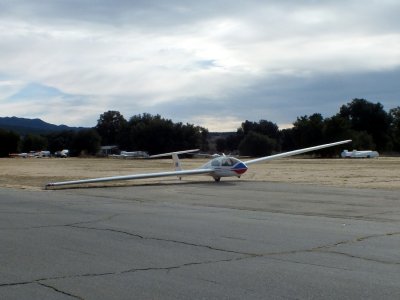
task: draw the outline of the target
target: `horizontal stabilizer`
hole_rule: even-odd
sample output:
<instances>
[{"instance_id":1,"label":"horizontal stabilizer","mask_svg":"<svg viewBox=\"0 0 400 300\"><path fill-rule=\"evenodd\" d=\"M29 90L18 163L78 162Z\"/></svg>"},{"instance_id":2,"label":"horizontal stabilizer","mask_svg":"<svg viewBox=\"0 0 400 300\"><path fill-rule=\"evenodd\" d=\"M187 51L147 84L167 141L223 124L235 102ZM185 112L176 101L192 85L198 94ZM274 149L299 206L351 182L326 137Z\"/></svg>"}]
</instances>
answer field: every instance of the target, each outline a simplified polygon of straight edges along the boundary
<instances>
[{"instance_id":1,"label":"horizontal stabilizer","mask_svg":"<svg viewBox=\"0 0 400 300\"><path fill-rule=\"evenodd\" d=\"M190 149L192 150L187 150L172 152L160 154L155 155L151 155L150 158L156 158L161 157L172 156L174 154L178 154L176 155L182 154L196 152L200 150L201 149Z\"/></svg>"}]
</instances>

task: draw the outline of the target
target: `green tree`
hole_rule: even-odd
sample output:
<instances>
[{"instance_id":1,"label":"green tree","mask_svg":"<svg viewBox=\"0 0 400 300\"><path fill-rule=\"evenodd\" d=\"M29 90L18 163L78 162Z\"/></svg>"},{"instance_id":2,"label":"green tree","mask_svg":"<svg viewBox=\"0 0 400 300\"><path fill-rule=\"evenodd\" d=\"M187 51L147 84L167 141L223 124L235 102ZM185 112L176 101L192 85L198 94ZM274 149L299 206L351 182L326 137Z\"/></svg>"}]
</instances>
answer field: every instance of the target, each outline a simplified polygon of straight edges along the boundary
<instances>
[{"instance_id":1,"label":"green tree","mask_svg":"<svg viewBox=\"0 0 400 300\"><path fill-rule=\"evenodd\" d=\"M338 115L328 118L324 119L323 124L323 142L328 143L341 140L352 139L354 136L354 132L350 128L350 124L348 120ZM343 146L337 147L331 147L320 150L317 152L323 157L337 157L340 153ZM351 147L346 145L345 147Z\"/></svg>"},{"instance_id":2,"label":"green tree","mask_svg":"<svg viewBox=\"0 0 400 300\"><path fill-rule=\"evenodd\" d=\"M247 120L242 123L240 128L238 128L237 132L235 137L228 137L226 142L228 150L234 151L239 148L240 151L240 145L251 132L252 134L248 139L254 139L253 132L269 138L271 143L270 142L270 146L274 144L274 148L270 151L280 151L280 134L278 126L274 123L266 120L261 120L258 122L252 122ZM248 143L246 140L242 146Z\"/></svg>"},{"instance_id":3,"label":"green tree","mask_svg":"<svg viewBox=\"0 0 400 300\"><path fill-rule=\"evenodd\" d=\"M147 113L140 115L136 115L131 118L128 125L130 130L130 134L131 150L144 150L152 154L168 152L178 149L173 149L173 122L170 120L164 119L159 115L153 116Z\"/></svg>"},{"instance_id":4,"label":"green tree","mask_svg":"<svg viewBox=\"0 0 400 300\"><path fill-rule=\"evenodd\" d=\"M107 111L100 115L100 117L95 128L101 137L101 141L103 145L119 145L122 137L123 139L124 132L127 125L127 122L123 116L117 111Z\"/></svg>"},{"instance_id":5,"label":"green tree","mask_svg":"<svg viewBox=\"0 0 400 300\"><path fill-rule=\"evenodd\" d=\"M282 151L286 151L295 150L297 145L296 141L295 140L295 136L294 129L292 128L288 128L281 130L280 135L281 133L281 147Z\"/></svg>"},{"instance_id":6,"label":"green tree","mask_svg":"<svg viewBox=\"0 0 400 300\"><path fill-rule=\"evenodd\" d=\"M189 124L177 123L173 125L172 132L172 140L173 148L177 150L182 150L192 148L199 148L205 151L208 147L208 144L206 140L204 140L206 132L200 127Z\"/></svg>"},{"instance_id":7,"label":"green tree","mask_svg":"<svg viewBox=\"0 0 400 300\"><path fill-rule=\"evenodd\" d=\"M390 134L391 116L384 110L382 105L379 102L375 104L363 99L355 99L350 103L343 105L340 109L339 116L340 116L348 120L351 125L351 129L359 132L364 131L368 133L373 139L373 141L376 146L377 150L387 150L389 146Z\"/></svg>"},{"instance_id":8,"label":"green tree","mask_svg":"<svg viewBox=\"0 0 400 300\"><path fill-rule=\"evenodd\" d=\"M300 148L312 146L320 144L324 142L324 138L323 129L324 121L322 115L318 113L314 113L313 115L309 116L306 115L298 118L294 124L292 135L293 141L296 148Z\"/></svg>"},{"instance_id":9,"label":"green tree","mask_svg":"<svg viewBox=\"0 0 400 300\"><path fill-rule=\"evenodd\" d=\"M217 140L216 138L215 145L216 143L216 148L217 152L224 152L228 149L227 148L226 138L218 138Z\"/></svg>"},{"instance_id":10,"label":"green tree","mask_svg":"<svg viewBox=\"0 0 400 300\"><path fill-rule=\"evenodd\" d=\"M376 149L376 145L373 138L370 134L365 131L358 131L352 130L350 133L350 138L352 141L351 146L355 149Z\"/></svg>"},{"instance_id":11,"label":"green tree","mask_svg":"<svg viewBox=\"0 0 400 300\"><path fill-rule=\"evenodd\" d=\"M72 131L63 131L61 132L57 132L51 133L46 136L48 141L48 149L51 153L55 153L56 151L60 151L64 149L70 149L72 148L74 137L75 139L76 132Z\"/></svg>"},{"instance_id":12,"label":"green tree","mask_svg":"<svg viewBox=\"0 0 400 300\"><path fill-rule=\"evenodd\" d=\"M330 118L326 118L323 123L323 133L324 139L326 142L330 142L338 140L343 140L348 139L350 138L351 126L350 122L345 118L344 118L339 115L336 115Z\"/></svg>"},{"instance_id":13,"label":"green tree","mask_svg":"<svg viewBox=\"0 0 400 300\"><path fill-rule=\"evenodd\" d=\"M251 131L244 137L239 146L239 151L241 155L250 156L263 156L270 155L276 147L276 140L272 139L265 135Z\"/></svg>"},{"instance_id":14,"label":"green tree","mask_svg":"<svg viewBox=\"0 0 400 300\"><path fill-rule=\"evenodd\" d=\"M201 127L190 124L174 123L171 120L162 118L159 114L154 116L147 113L140 115L136 115L131 118L128 123L129 137L129 146L130 150L144 150L152 154L195 148L200 148L204 150L208 149L208 144L207 139L208 131Z\"/></svg>"},{"instance_id":15,"label":"green tree","mask_svg":"<svg viewBox=\"0 0 400 300\"><path fill-rule=\"evenodd\" d=\"M226 140L226 151L232 151L230 152L236 151L238 150L240 142L242 141L243 137L237 133L236 134L232 134L227 136L225 140Z\"/></svg>"},{"instance_id":16,"label":"green tree","mask_svg":"<svg viewBox=\"0 0 400 300\"><path fill-rule=\"evenodd\" d=\"M47 138L39 135L32 134L28 134L22 139L21 144L21 148L22 152L37 151L46 150L47 148L48 143Z\"/></svg>"},{"instance_id":17,"label":"green tree","mask_svg":"<svg viewBox=\"0 0 400 300\"><path fill-rule=\"evenodd\" d=\"M99 135L95 129L84 129L86 130L81 130L75 133L72 142L72 146L70 150L72 155L93 155L97 154L100 148L100 143L101 139Z\"/></svg>"},{"instance_id":18,"label":"green tree","mask_svg":"<svg viewBox=\"0 0 400 300\"><path fill-rule=\"evenodd\" d=\"M260 134L265 135L273 139L278 139L280 134L279 133L279 127L275 123L265 120L261 120L257 123L258 122L252 122L247 120L241 124L241 128L238 130L242 132L244 136L248 134L250 131L255 132Z\"/></svg>"},{"instance_id":19,"label":"green tree","mask_svg":"<svg viewBox=\"0 0 400 300\"><path fill-rule=\"evenodd\" d=\"M389 112L392 119L391 128L391 137L393 145L393 150L398 151L400 151L400 106L397 107L392 109Z\"/></svg>"},{"instance_id":20,"label":"green tree","mask_svg":"<svg viewBox=\"0 0 400 300\"><path fill-rule=\"evenodd\" d=\"M209 134L209 130L203 127L198 126L197 129L200 133L201 138L200 139L200 149L203 151L207 151L210 149L208 140Z\"/></svg>"},{"instance_id":21,"label":"green tree","mask_svg":"<svg viewBox=\"0 0 400 300\"><path fill-rule=\"evenodd\" d=\"M0 130L0 157L5 157L12 153L18 152L18 147L20 139L20 136L14 132L1 129Z\"/></svg>"}]
</instances>

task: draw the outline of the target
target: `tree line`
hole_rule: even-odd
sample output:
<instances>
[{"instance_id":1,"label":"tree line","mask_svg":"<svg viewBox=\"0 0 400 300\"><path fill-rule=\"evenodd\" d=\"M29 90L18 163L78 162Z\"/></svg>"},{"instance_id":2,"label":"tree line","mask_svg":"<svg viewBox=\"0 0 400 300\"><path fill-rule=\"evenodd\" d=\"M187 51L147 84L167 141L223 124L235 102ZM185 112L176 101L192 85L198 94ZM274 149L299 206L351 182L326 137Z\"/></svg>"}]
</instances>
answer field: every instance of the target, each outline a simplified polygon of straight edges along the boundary
<instances>
[{"instance_id":1,"label":"tree line","mask_svg":"<svg viewBox=\"0 0 400 300\"><path fill-rule=\"evenodd\" d=\"M25 136L21 136L16 132L0 129L0 157L7 157L10 153L14 153L35 151L48 150L52 153L65 149L69 149L72 156L85 155L95 155L100 148L101 138L95 129L85 129L77 131L69 130L67 131L55 132L47 134L26 134Z\"/></svg>"},{"instance_id":2,"label":"tree line","mask_svg":"<svg viewBox=\"0 0 400 300\"><path fill-rule=\"evenodd\" d=\"M385 152L400 152L400 106L386 112L380 103L372 103L364 99L354 99L348 104L341 106L339 112L331 117L325 118L319 113L298 117L294 123L292 128L280 130L276 124L267 120L262 120L258 122L244 121L234 135L216 140L217 150L221 152L233 152L237 150L242 155L258 156L269 155L274 152L286 151L347 139L353 139L352 145L347 146L356 149L367 149ZM332 156L337 155L337 148L328 148L317 152L323 156Z\"/></svg>"},{"instance_id":3,"label":"tree line","mask_svg":"<svg viewBox=\"0 0 400 300\"><path fill-rule=\"evenodd\" d=\"M147 113L136 115L127 120L117 111L108 111L101 114L96 126L92 128L79 130L70 130L45 134L28 134L22 137L14 132L0 129L0 141L1 145L0 156L5 157L11 153L22 152L37 151L46 149L52 153L65 149L69 149L70 156L92 155L96 155L99 151L101 145L115 145L121 149L130 150L143 150L151 154L174 151L184 149L199 148L205 151L208 151L208 130L202 127L189 124L175 123L171 120L163 118L159 115L152 115Z\"/></svg>"},{"instance_id":4,"label":"tree line","mask_svg":"<svg viewBox=\"0 0 400 300\"><path fill-rule=\"evenodd\" d=\"M215 141L215 147L218 152L233 152L241 155L256 156L269 155L276 152L285 151L351 138L354 142L349 147L357 149L369 149L384 152L395 151L400 153L400 106L386 112L380 103L373 103L363 99L355 99L341 107L338 113L331 117L325 118L319 113L298 117L291 128L280 130L276 123L263 119L258 122L244 121L236 132ZM124 150L143 150L153 154L186 149L199 148L203 151L209 151L209 131L205 128L191 124L175 123L158 115L153 115L146 113L132 116L128 121L117 111L107 111L100 115L96 127L74 131L64 131L41 135L31 134L22 137L14 132L0 129L0 156L6 156L10 153L17 152L27 152L33 150L48 150L53 153L65 149L69 149L71 155L94 155L98 152L101 145L114 145ZM318 152L321 156L332 156L337 155L337 148L328 148Z\"/></svg>"},{"instance_id":5,"label":"tree line","mask_svg":"<svg viewBox=\"0 0 400 300\"><path fill-rule=\"evenodd\" d=\"M118 111L109 111L101 114L95 129L101 137L103 145L118 145L121 149L136 150L142 150L146 151L150 154L165 153L185 149L199 148L204 151L208 151L208 130L202 127L190 124L174 123L172 120L163 118L159 115L153 115L146 113L133 116L128 122Z\"/></svg>"}]
</instances>

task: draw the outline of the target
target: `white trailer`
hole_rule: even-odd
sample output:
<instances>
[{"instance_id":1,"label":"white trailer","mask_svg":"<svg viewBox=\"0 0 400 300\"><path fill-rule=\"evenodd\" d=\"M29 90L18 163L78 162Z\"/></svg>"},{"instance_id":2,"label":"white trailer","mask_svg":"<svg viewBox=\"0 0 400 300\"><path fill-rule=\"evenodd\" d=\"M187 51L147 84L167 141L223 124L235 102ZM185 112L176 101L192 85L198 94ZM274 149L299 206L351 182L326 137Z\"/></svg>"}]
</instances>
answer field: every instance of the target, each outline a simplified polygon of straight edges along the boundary
<instances>
[{"instance_id":1,"label":"white trailer","mask_svg":"<svg viewBox=\"0 0 400 300\"><path fill-rule=\"evenodd\" d=\"M379 157L379 153L377 151L367 150L361 151L355 150L351 151L345 150L341 153L341 157L344 158L374 158Z\"/></svg>"}]
</instances>

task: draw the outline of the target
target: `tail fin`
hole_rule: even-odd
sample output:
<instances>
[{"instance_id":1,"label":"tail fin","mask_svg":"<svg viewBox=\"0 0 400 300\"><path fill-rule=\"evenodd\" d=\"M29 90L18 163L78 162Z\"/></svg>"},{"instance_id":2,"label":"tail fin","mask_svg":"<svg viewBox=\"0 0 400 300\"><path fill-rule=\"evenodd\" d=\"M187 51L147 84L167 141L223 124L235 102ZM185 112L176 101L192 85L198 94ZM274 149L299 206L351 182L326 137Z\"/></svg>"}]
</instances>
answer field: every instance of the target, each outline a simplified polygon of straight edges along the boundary
<instances>
[{"instance_id":1,"label":"tail fin","mask_svg":"<svg viewBox=\"0 0 400 300\"><path fill-rule=\"evenodd\" d=\"M179 159L178 154L179 153L175 152L173 154L172 152L172 157L174 164L175 171L180 171L182 170L181 161ZM182 177L180 176L178 176L179 180L182 180Z\"/></svg>"},{"instance_id":2,"label":"tail fin","mask_svg":"<svg viewBox=\"0 0 400 300\"><path fill-rule=\"evenodd\" d=\"M177 153L172 153L172 157L174 164L175 171L180 171L182 170L181 163L180 161Z\"/></svg>"},{"instance_id":3,"label":"tail fin","mask_svg":"<svg viewBox=\"0 0 400 300\"><path fill-rule=\"evenodd\" d=\"M174 164L174 167L175 171L181 171L182 169L181 163L179 159L178 154L190 153L199 151L199 149L190 149L192 150L187 150L172 152L160 154L150 156L150 158L155 158L159 157L172 156Z\"/></svg>"}]
</instances>

